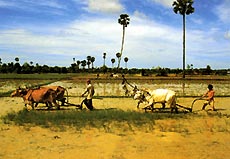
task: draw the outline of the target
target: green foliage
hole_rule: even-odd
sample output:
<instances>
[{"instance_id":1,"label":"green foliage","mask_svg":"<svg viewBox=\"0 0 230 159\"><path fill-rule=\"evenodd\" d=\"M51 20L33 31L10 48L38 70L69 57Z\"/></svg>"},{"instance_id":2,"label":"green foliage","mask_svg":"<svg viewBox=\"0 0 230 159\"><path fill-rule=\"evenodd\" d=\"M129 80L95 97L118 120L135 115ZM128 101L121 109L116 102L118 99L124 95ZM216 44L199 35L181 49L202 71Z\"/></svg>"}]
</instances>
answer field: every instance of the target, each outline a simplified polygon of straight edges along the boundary
<instances>
[{"instance_id":1,"label":"green foliage","mask_svg":"<svg viewBox=\"0 0 230 159\"><path fill-rule=\"evenodd\" d=\"M193 3L193 0L177 0L175 1L174 1L172 5L174 6L173 10L176 14L179 13L182 15L186 15L184 14L188 15L194 12L195 10L193 6L192 7Z\"/></svg>"},{"instance_id":2,"label":"green foliage","mask_svg":"<svg viewBox=\"0 0 230 159\"><path fill-rule=\"evenodd\" d=\"M184 113L183 116L179 114L159 113L142 113L134 111L127 111L115 109L104 109L102 110L86 111L70 110L56 111L58 110L44 111L35 111L37 110L32 111L22 110L18 112L11 112L6 115L2 117L3 122L7 124L12 123L19 125L27 125L29 124L33 126L37 126L53 128L59 128L63 130L64 128L69 126L74 127L78 130L88 126L99 129L106 125L109 123L127 123L132 125L136 127L140 127L144 125L154 125L156 119L157 120L167 118L184 118Z\"/></svg>"}]
</instances>

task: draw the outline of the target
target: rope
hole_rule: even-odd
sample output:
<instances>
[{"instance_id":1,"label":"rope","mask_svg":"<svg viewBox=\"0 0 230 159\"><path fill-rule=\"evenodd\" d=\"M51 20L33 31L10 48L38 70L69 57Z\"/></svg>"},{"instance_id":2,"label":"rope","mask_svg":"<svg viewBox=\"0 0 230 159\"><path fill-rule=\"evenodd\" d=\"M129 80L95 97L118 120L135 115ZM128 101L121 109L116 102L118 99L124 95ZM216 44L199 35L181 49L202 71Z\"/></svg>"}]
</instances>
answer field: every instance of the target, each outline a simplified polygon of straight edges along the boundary
<instances>
[{"instance_id":1,"label":"rope","mask_svg":"<svg viewBox=\"0 0 230 159\"><path fill-rule=\"evenodd\" d=\"M123 79L122 84L125 84L126 83L130 86L135 89L136 88L138 87L134 86L128 82L128 80L123 76L122 75Z\"/></svg>"}]
</instances>

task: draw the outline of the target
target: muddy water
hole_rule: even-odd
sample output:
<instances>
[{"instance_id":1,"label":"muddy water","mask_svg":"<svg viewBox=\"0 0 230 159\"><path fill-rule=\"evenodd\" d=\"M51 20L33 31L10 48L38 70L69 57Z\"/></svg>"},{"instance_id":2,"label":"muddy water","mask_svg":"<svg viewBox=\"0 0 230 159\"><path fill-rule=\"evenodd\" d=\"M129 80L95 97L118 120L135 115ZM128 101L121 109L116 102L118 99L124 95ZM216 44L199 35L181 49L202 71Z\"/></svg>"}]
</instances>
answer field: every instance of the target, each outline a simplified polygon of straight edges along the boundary
<instances>
[{"instance_id":1,"label":"muddy water","mask_svg":"<svg viewBox=\"0 0 230 159\"><path fill-rule=\"evenodd\" d=\"M135 85L139 88L145 88L153 90L154 89L163 88L170 89L176 91L177 96L201 96L207 89L207 84L213 84L215 92L216 92L216 96L230 96L230 81L204 80L193 80L189 81L175 80L137 80L135 81L130 81L131 85ZM122 87L121 80L110 81L108 80L106 81L93 81L95 89L95 96L125 96L125 92ZM20 86L23 87L27 86L31 86L43 83L47 83L47 81L39 80L9 80L5 81L0 79L0 93L2 93L14 90ZM59 85L64 87L68 89L69 95L76 96L80 96L84 90L86 86L84 81L77 81L68 80L64 81L59 81L49 84L52 85ZM127 85L128 89L131 90L133 89L128 85Z\"/></svg>"},{"instance_id":2,"label":"muddy water","mask_svg":"<svg viewBox=\"0 0 230 159\"><path fill-rule=\"evenodd\" d=\"M131 82L133 86L134 85L135 85L139 88L156 89L161 88L170 89L176 91L177 95L180 96L200 96L204 94L206 92L208 83L209 84L213 84L215 92L216 92L215 96L230 96L230 82L228 81L187 81L185 82L180 80L168 81L166 80L162 81L157 80L153 81L137 81ZM108 82L98 82L96 81L93 83L96 91L95 95L98 96L125 96L125 93L120 80L115 82L114 81ZM51 84L52 85L61 85L67 88L68 88L70 95L80 95L86 86L84 82L64 81L60 82L56 82ZM128 89L132 91L132 87L131 87L127 85Z\"/></svg>"}]
</instances>

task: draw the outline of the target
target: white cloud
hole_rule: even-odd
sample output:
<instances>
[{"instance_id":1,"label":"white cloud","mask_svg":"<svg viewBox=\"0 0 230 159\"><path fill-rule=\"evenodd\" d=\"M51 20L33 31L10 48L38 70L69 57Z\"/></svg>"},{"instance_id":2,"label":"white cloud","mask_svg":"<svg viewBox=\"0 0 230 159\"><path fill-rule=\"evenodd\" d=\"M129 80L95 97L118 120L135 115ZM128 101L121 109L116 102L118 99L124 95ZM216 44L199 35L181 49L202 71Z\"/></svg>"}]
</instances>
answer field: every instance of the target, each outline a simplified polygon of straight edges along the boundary
<instances>
[{"instance_id":1,"label":"white cloud","mask_svg":"<svg viewBox=\"0 0 230 159\"><path fill-rule=\"evenodd\" d=\"M203 24L203 20L200 18L194 17L196 18L192 17L191 16L191 21L196 24L201 25Z\"/></svg>"},{"instance_id":2,"label":"white cloud","mask_svg":"<svg viewBox=\"0 0 230 159\"><path fill-rule=\"evenodd\" d=\"M0 1L0 7L6 7L15 6L17 5L12 2L10 2Z\"/></svg>"},{"instance_id":3,"label":"white cloud","mask_svg":"<svg viewBox=\"0 0 230 159\"><path fill-rule=\"evenodd\" d=\"M36 5L45 6L58 9L63 9L66 7L60 4L56 1L50 0L41 0L39 1L38 1L35 3Z\"/></svg>"},{"instance_id":4,"label":"white cloud","mask_svg":"<svg viewBox=\"0 0 230 159\"><path fill-rule=\"evenodd\" d=\"M121 12L124 8L124 6L118 1L120 0L112 0L114 1L108 0L88 0L88 5L87 10L93 12L98 12L113 13L117 13Z\"/></svg>"},{"instance_id":5,"label":"white cloud","mask_svg":"<svg viewBox=\"0 0 230 159\"><path fill-rule=\"evenodd\" d=\"M143 13L139 11L135 10L137 11L134 11L133 16L134 17L143 19L147 19L147 16Z\"/></svg>"},{"instance_id":6,"label":"white cloud","mask_svg":"<svg viewBox=\"0 0 230 159\"><path fill-rule=\"evenodd\" d=\"M35 32L24 29L5 30L0 31L0 42L1 48L7 48L13 52L43 54L57 54L61 57L65 55L74 57L78 60L84 59L88 55L96 57L95 66L101 66L102 62L102 53L106 51L109 65L111 58L116 58L115 54L120 51L122 31L122 26L118 24L116 19L112 18L95 18L84 17L64 26L55 26L55 28L43 28L47 34L43 34L40 27L40 34L37 29L29 29L32 30L37 30ZM169 67L174 68L181 67L182 51L182 32L181 28L161 24L148 18L144 13L136 11L131 17L130 24L126 29L125 43L123 57L127 56L129 59L128 67L150 68L154 66ZM211 55L215 56L219 49L223 55L228 55L227 51L222 51L222 48L226 48L226 50L230 50L230 47L225 43L218 44L218 39L213 38L220 31L216 28L211 28L204 31L200 30L188 30L186 35L186 47L188 58L188 62L192 63L196 66L202 64L202 60L197 60L201 53L203 57L210 57ZM208 63L203 63L205 67ZM209 50L217 50L213 52Z\"/></svg>"},{"instance_id":7,"label":"white cloud","mask_svg":"<svg viewBox=\"0 0 230 159\"><path fill-rule=\"evenodd\" d=\"M45 6L53 8L62 9L63 7L63 5L59 4L57 1L53 0L46 0L32 1L24 0L20 0L20 2L17 1L13 2L8 2L2 1L0 0L0 6L5 7L10 7L23 8L27 8L29 9L30 7L35 8L39 6Z\"/></svg>"},{"instance_id":8,"label":"white cloud","mask_svg":"<svg viewBox=\"0 0 230 159\"><path fill-rule=\"evenodd\" d=\"M176 1L174 0L151 0L154 2L162 5L166 7L172 7L173 1Z\"/></svg>"},{"instance_id":9,"label":"white cloud","mask_svg":"<svg viewBox=\"0 0 230 159\"><path fill-rule=\"evenodd\" d=\"M226 23L230 23L230 18L229 20L230 14L230 8L229 10L230 6L230 1L228 0L224 0L224 1L221 5L217 6L217 10L216 8L215 12L222 22Z\"/></svg>"},{"instance_id":10,"label":"white cloud","mask_svg":"<svg viewBox=\"0 0 230 159\"><path fill-rule=\"evenodd\" d=\"M51 54L66 54L78 57L89 55L94 56L98 59L101 58L103 52L108 52L108 58L116 58L115 54L120 51L122 31L122 27L113 19L103 19L89 18L82 21L78 20L66 26L60 26L60 28L52 28L53 33L48 35L49 34L42 35L25 30L20 29L1 31L0 42L1 46L12 48L22 52L44 53ZM133 60L138 59L138 61L132 64L134 68L139 66L137 65L143 65L143 67L148 67L148 65L163 65L165 60L163 56L161 56L162 52L169 57L179 58L171 55L177 50L174 44L180 42L176 34L181 32L167 26L160 25L147 19L144 19L133 16L131 24L126 29L125 46L123 55L128 57ZM161 60L162 64L156 64Z\"/></svg>"},{"instance_id":11,"label":"white cloud","mask_svg":"<svg viewBox=\"0 0 230 159\"><path fill-rule=\"evenodd\" d=\"M23 0L11 2L5 2L0 0L0 7L11 8L15 9L13 10L18 10L18 9L22 11L23 13L24 11L38 14L43 13L49 13L57 15L62 15L64 10L68 9L64 3L57 2L56 0L43 0L35 1L27 0ZM46 9L43 8L46 7Z\"/></svg>"}]
</instances>

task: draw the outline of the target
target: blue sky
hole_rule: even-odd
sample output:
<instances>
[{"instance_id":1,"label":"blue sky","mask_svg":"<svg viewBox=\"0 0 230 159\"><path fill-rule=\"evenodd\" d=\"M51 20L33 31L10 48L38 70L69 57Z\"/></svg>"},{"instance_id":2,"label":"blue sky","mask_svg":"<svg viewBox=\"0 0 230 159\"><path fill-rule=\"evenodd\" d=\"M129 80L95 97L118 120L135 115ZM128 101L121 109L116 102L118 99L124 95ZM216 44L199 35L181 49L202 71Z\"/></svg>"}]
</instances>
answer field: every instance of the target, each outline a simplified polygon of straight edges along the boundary
<instances>
[{"instance_id":1,"label":"blue sky","mask_svg":"<svg viewBox=\"0 0 230 159\"><path fill-rule=\"evenodd\" d=\"M126 29L125 43L123 57L129 57L128 68L151 68L155 67L182 68L182 16L173 12L172 7L173 0L0 0L0 57L3 63L14 62L15 57L19 57L21 64L32 61L35 64L54 66L70 66L74 58L77 60L85 60L88 55L97 58L93 66L98 67L103 66L103 53L106 52L106 66L111 67L111 58L115 58L117 66L116 52L120 52L122 31L122 27L117 21L120 14L127 13L130 17L130 24ZM194 68L203 68L209 65L214 69L230 68L230 0L194 0L194 4L195 12L186 17L186 64L193 64ZM125 67L123 59L120 66Z\"/></svg>"}]
</instances>

